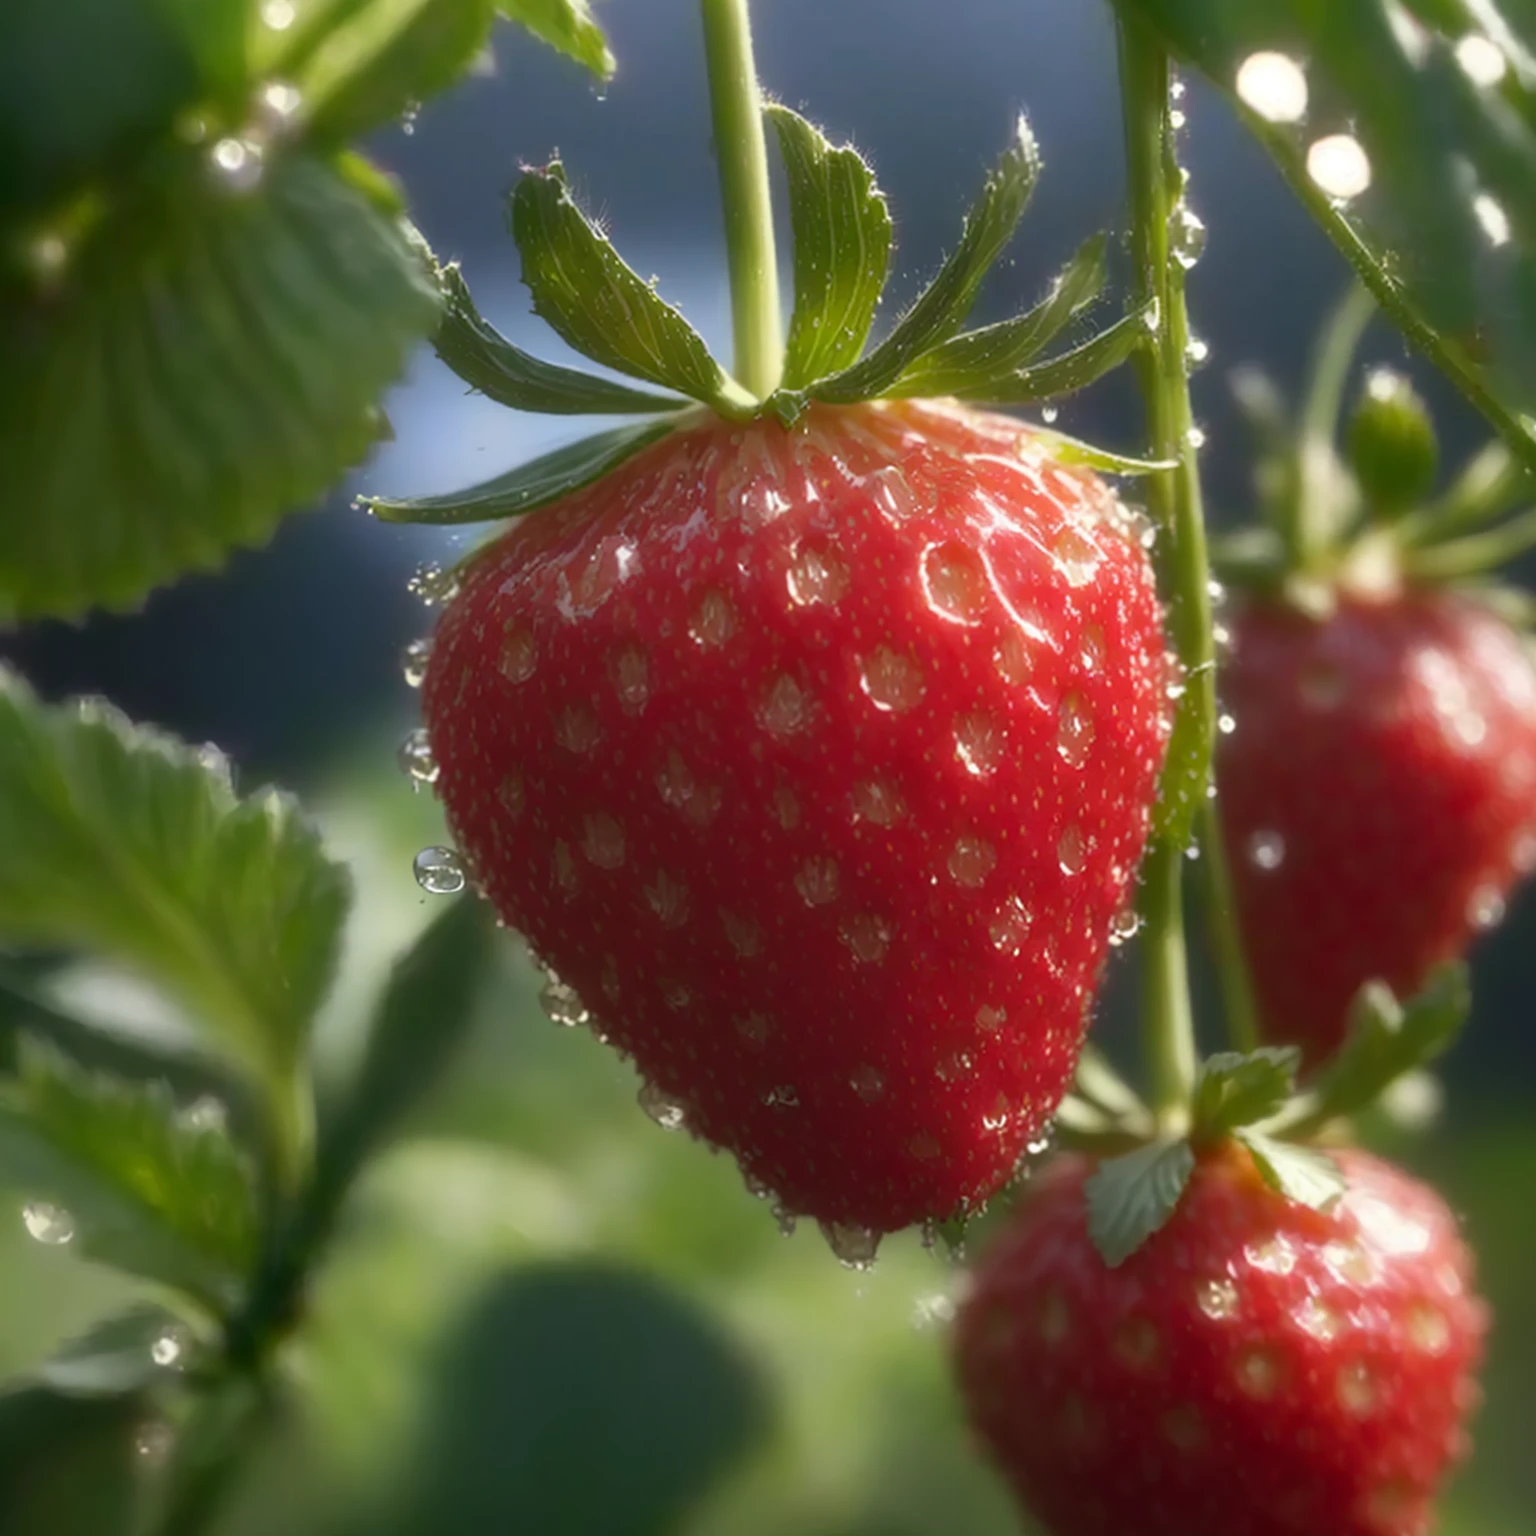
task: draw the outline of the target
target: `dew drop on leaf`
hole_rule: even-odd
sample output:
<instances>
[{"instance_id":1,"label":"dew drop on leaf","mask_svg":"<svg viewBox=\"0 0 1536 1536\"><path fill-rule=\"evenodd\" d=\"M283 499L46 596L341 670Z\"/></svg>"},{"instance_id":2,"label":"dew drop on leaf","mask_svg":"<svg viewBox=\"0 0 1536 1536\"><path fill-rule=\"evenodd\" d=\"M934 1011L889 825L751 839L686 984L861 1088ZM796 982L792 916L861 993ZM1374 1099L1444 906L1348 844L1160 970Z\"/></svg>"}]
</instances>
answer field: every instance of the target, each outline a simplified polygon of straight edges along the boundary
<instances>
[{"instance_id":1,"label":"dew drop on leaf","mask_svg":"<svg viewBox=\"0 0 1536 1536\"><path fill-rule=\"evenodd\" d=\"M26 1203L22 1211L23 1222L28 1233L35 1241L48 1246L61 1246L70 1242L76 1233L73 1219L66 1210L47 1202L35 1201Z\"/></svg>"},{"instance_id":2,"label":"dew drop on leaf","mask_svg":"<svg viewBox=\"0 0 1536 1536\"><path fill-rule=\"evenodd\" d=\"M417 854L413 863L413 872L418 885L430 895L452 895L463 891L467 883L466 875L457 851L447 847L435 845L423 849Z\"/></svg>"},{"instance_id":3,"label":"dew drop on leaf","mask_svg":"<svg viewBox=\"0 0 1536 1536\"><path fill-rule=\"evenodd\" d=\"M216 141L208 153L209 166L216 182L226 190L239 194L254 192L261 182L264 174L264 159L262 146L249 140L227 136Z\"/></svg>"},{"instance_id":4,"label":"dew drop on leaf","mask_svg":"<svg viewBox=\"0 0 1536 1536\"><path fill-rule=\"evenodd\" d=\"M418 727L410 732L403 740L397 752L397 760L400 770L412 781L413 787L434 784L439 777L440 769L433 755L427 731L424 727Z\"/></svg>"}]
</instances>

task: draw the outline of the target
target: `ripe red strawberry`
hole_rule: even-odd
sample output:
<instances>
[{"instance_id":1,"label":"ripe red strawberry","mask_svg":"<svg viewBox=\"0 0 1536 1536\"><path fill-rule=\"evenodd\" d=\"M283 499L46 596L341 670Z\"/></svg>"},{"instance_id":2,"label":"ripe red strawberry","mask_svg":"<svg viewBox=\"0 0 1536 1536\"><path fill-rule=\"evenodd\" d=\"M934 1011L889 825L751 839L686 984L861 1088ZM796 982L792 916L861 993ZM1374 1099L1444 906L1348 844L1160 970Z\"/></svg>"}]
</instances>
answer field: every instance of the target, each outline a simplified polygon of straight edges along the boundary
<instances>
[{"instance_id":1,"label":"ripe red strawberry","mask_svg":"<svg viewBox=\"0 0 1536 1536\"><path fill-rule=\"evenodd\" d=\"M1362 982L1379 977L1404 996L1416 992L1433 966L1462 952L1473 934L1499 920L1511 886L1536 863L1536 670L1522 639L1475 600L1446 591L1424 591L1373 602L1345 596L1332 616L1320 621L1271 601L1254 600L1240 609L1221 686L1237 730L1222 741L1218 763L1222 817L1233 856L1238 903L1267 1036L1300 1044L1315 1062L1342 1038L1349 1003Z\"/></svg>"},{"instance_id":2,"label":"ripe red strawberry","mask_svg":"<svg viewBox=\"0 0 1536 1536\"><path fill-rule=\"evenodd\" d=\"M522 520L474 563L442 620L426 679L424 707L450 825L478 883L643 1072L651 1111L735 1153L750 1179L832 1227L851 1256L875 1234L982 1199L1003 1182L1052 1113L1073 1071L1091 990L1143 847L1164 735L1165 658L1151 569L1134 529L1096 476L1060 465L1016 421L911 401L814 410L792 431L768 419L740 428L711 419L676 432L594 485Z\"/></svg>"},{"instance_id":3,"label":"ripe red strawberry","mask_svg":"<svg viewBox=\"0 0 1536 1536\"><path fill-rule=\"evenodd\" d=\"M1364 1153L1340 1154L1349 1191L1327 1214L1287 1201L1263 1185L1246 1152L1233 1145L1203 1158L1171 1220L1116 1270L1107 1268L1086 1232L1084 1187L1091 1165L1075 1157L1054 1162L979 1268L956 1328L957 1369L972 1423L1025 1506L1055 1536L1422 1536L1431 1529L1430 1503L1446 1467L1465 1451L1463 1423L1479 1396L1474 1377L1486 1324L1485 1308L1470 1290L1472 1262L1449 1210L1433 1191Z\"/></svg>"}]
</instances>

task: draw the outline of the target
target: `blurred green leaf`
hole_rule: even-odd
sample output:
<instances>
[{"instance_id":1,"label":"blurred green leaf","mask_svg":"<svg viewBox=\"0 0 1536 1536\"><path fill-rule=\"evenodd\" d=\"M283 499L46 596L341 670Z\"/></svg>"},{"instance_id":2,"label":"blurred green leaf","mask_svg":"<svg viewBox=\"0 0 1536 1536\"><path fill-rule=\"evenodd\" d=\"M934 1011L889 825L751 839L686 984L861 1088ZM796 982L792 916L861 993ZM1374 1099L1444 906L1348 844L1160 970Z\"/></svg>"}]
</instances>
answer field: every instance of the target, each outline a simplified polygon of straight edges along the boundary
<instances>
[{"instance_id":1,"label":"blurred green leaf","mask_svg":"<svg viewBox=\"0 0 1536 1536\"><path fill-rule=\"evenodd\" d=\"M1195 1138L1218 1139L1227 1131L1266 1119L1280 1110L1293 1090L1302 1054L1297 1047L1266 1047L1247 1054L1223 1052L1202 1060L1195 1085L1192 1118Z\"/></svg>"},{"instance_id":2,"label":"blurred green leaf","mask_svg":"<svg viewBox=\"0 0 1536 1536\"><path fill-rule=\"evenodd\" d=\"M305 1051L309 1025L331 979L349 898L347 873L326 858L317 833L290 799L270 790L237 800L223 763L129 722L100 702L41 707L14 675L0 671L0 934L32 942L89 947L138 970L171 993L207 1033L270 1080L289 1077Z\"/></svg>"},{"instance_id":3,"label":"blurred green leaf","mask_svg":"<svg viewBox=\"0 0 1536 1536\"><path fill-rule=\"evenodd\" d=\"M138 1391L184 1366L191 1336L180 1317L160 1306L146 1303L101 1321L83 1334L66 1342L36 1373L42 1383L56 1391L78 1397L108 1397Z\"/></svg>"},{"instance_id":4,"label":"blurred green leaf","mask_svg":"<svg viewBox=\"0 0 1536 1536\"><path fill-rule=\"evenodd\" d=\"M673 1526L766 1429L768 1415L763 1386L751 1365L691 1303L642 1275L595 1263L565 1263L526 1268L499 1277L489 1285L445 1349L436 1391L425 1413L426 1438L417 1472L392 1530L400 1536L481 1536L488 1531L529 1531L545 1536L656 1536Z\"/></svg>"},{"instance_id":5,"label":"blurred green leaf","mask_svg":"<svg viewBox=\"0 0 1536 1536\"><path fill-rule=\"evenodd\" d=\"M886 280L891 242L891 217L868 162L851 146L833 146L815 126L782 105L769 105L766 114L775 127L788 182L794 241L794 306L785 353L783 386L798 390L856 363L865 345Z\"/></svg>"},{"instance_id":6,"label":"blurred green leaf","mask_svg":"<svg viewBox=\"0 0 1536 1536\"><path fill-rule=\"evenodd\" d=\"M1170 1219L1194 1169L1194 1154L1186 1139L1152 1142L1134 1152L1101 1163L1085 1185L1089 1233L1107 1267L1117 1268Z\"/></svg>"},{"instance_id":7,"label":"blurred green leaf","mask_svg":"<svg viewBox=\"0 0 1536 1536\"><path fill-rule=\"evenodd\" d=\"M1324 1153L1315 1149L1280 1141L1250 1128L1243 1128L1236 1132L1237 1137L1249 1150L1266 1183L1289 1199L1317 1210L1327 1209L1345 1193L1345 1179L1334 1161Z\"/></svg>"},{"instance_id":8,"label":"blurred green leaf","mask_svg":"<svg viewBox=\"0 0 1536 1536\"><path fill-rule=\"evenodd\" d=\"M71 1241L84 1253L132 1274L163 1282L216 1309L230 1300L253 1264L259 1239L251 1170L223 1129L182 1113L164 1087L130 1085L78 1070L50 1049L33 1044L23 1050L18 1078L0 1092L0 1163L13 1183L42 1205L56 1241Z\"/></svg>"},{"instance_id":9,"label":"blurred green leaf","mask_svg":"<svg viewBox=\"0 0 1536 1536\"><path fill-rule=\"evenodd\" d=\"M580 63L600 78L606 80L613 75L616 65L602 30L593 19L588 0L497 0L498 7L504 15L521 24L541 40Z\"/></svg>"},{"instance_id":10,"label":"blurred green leaf","mask_svg":"<svg viewBox=\"0 0 1536 1536\"><path fill-rule=\"evenodd\" d=\"M7 1536L126 1536L136 1525L138 1488L136 1439L147 1419L149 1405L137 1394L92 1398L63 1394L40 1384L0 1393L0 1529Z\"/></svg>"},{"instance_id":11,"label":"blurred green leaf","mask_svg":"<svg viewBox=\"0 0 1536 1536\"><path fill-rule=\"evenodd\" d=\"M1225 0L1116 0L1122 12L1149 24L1232 98L1300 197L1407 335L1483 409L1527 463L1536 462L1536 67L1536 13L1527 4L1493 0L1415 0L1411 6L1283 0L1271 5L1234 5Z\"/></svg>"},{"instance_id":12,"label":"blurred green leaf","mask_svg":"<svg viewBox=\"0 0 1536 1536\"><path fill-rule=\"evenodd\" d=\"M0 620L80 613L92 605L131 609L157 584L223 563L233 548L265 542L284 515L312 501L368 450L380 432L376 401L434 322L438 301L430 276L400 230L330 168L314 159L279 152L264 165L235 140L220 140L209 153L234 156L223 184L211 161L189 156L160 191L132 195L84 233L54 288L0 296L0 496L10 511L0 522Z\"/></svg>"}]
</instances>

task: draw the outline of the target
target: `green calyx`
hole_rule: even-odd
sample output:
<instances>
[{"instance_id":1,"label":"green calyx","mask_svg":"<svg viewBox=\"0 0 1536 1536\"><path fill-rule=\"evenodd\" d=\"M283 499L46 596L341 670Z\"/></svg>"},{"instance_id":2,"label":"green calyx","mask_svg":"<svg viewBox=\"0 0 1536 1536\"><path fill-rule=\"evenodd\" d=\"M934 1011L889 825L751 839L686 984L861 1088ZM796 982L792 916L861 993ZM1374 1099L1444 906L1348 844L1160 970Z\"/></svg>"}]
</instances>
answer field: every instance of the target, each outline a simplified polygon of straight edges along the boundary
<instances>
[{"instance_id":1,"label":"green calyx","mask_svg":"<svg viewBox=\"0 0 1536 1536\"><path fill-rule=\"evenodd\" d=\"M1022 118L967 216L959 243L925 290L876 345L867 346L890 267L891 216L868 163L850 146L833 144L800 115L776 103L764 108L786 172L794 247L794 301L778 386L759 398L714 359L700 334L633 269L576 201L560 163L525 170L509 201L510 225L535 310L567 344L593 362L644 387L541 361L512 344L482 317L456 265L435 267L444 307L434 342L438 354L467 384L512 409L555 414L629 415L646 418L636 426L613 428L482 486L420 501L364 500L384 520L465 523L525 514L597 479L703 409L734 423L768 417L792 427L816 401L830 404L943 395L982 405L1018 406L1075 392L1110 371L1152 338L1141 310L1042 360L1043 354L1099 299L1106 279L1106 240L1098 235L1082 246L1037 305L1012 319L968 331L963 328L986 276L1015 233L1038 179L1041 164L1033 136ZM1114 474L1145 473L1156 464L1060 438L1062 455Z\"/></svg>"},{"instance_id":2,"label":"green calyx","mask_svg":"<svg viewBox=\"0 0 1536 1536\"><path fill-rule=\"evenodd\" d=\"M1436 495L1439 443L1427 408L1408 378L1389 368L1370 369L1340 428L1357 347L1375 310L1370 296L1361 288L1347 296L1323 334L1303 403L1293 415L1266 376L1246 368L1234 375L1233 388L1258 442L1255 488L1259 521L1215 543L1212 563L1225 582L1285 597L1307 611L1327 613L1340 592L1386 596L1408 585L1469 584L1484 599L1524 624L1530 619L1518 594L1486 580L1498 567L1536 544L1536 508L1522 510L1536 491L1531 475L1500 439L1485 445Z\"/></svg>"},{"instance_id":3,"label":"green calyx","mask_svg":"<svg viewBox=\"0 0 1536 1536\"><path fill-rule=\"evenodd\" d=\"M1249 1153L1261 1178L1281 1196L1318 1209L1329 1207L1343 1192L1342 1176L1323 1146L1341 1140L1355 1119L1391 1102L1402 1084L1423 1082L1424 1068L1451 1046L1471 1011L1466 965L1458 962L1440 968L1415 998L1402 1003L1380 982L1367 983L1354 1001L1347 1038L1334 1057L1304 1085L1297 1086L1302 1057L1294 1046L1215 1054L1201 1062L1186 1104L1158 1121L1101 1055L1089 1048L1080 1062L1076 1084L1057 1117L1059 1142L1104 1158L1086 1185L1088 1226L1096 1247L1110 1268L1123 1263L1171 1218L1200 1158L1234 1141Z\"/></svg>"}]
</instances>

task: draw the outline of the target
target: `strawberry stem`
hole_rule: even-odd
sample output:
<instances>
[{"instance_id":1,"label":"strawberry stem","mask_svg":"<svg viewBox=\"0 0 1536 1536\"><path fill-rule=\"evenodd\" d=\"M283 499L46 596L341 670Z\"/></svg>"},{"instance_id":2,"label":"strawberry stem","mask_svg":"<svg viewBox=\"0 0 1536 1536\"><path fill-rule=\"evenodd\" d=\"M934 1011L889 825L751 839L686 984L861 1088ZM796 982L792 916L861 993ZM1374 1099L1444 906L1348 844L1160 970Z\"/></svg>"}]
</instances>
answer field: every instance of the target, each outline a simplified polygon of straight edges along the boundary
<instances>
[{"instance_id":1,"label":"strawberry stem","mask_svg":"<svg viewBox=\"0 0 1536 1536\"><path fill-rule=\"evenodd\" d=\"M724 213L732 300L735 378L759 400L771 395L781 379L783 348L774 231L761 94L755 70L747 0L702 0L706 62L710 88L713 128Z\"/></svg>"}]
</instances>

